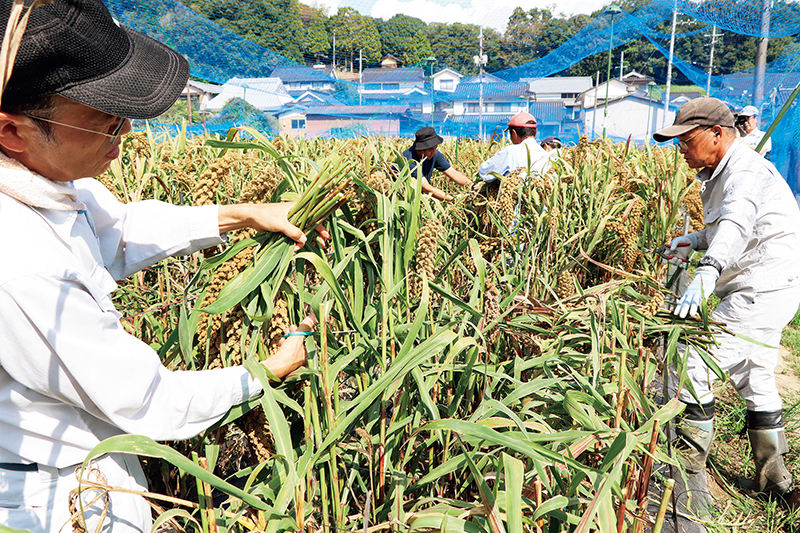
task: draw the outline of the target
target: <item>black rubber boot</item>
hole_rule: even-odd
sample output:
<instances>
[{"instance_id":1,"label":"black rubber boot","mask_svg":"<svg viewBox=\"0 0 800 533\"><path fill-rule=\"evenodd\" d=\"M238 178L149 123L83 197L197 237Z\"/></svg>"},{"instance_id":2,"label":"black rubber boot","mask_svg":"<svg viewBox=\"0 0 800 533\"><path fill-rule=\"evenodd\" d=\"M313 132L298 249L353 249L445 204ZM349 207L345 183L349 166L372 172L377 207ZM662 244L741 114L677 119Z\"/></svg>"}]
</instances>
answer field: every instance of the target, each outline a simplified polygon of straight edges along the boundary
<instances>
[{"instance_id":1,"label":"black rubber boot","mask_svg":"<svg viewBox=\"0 0 800 533\"><path fill-rule=\"evenodd\" d=\"M741 485L752 494L768 492L783 495L791 490L792 478L783 461L782 455L788 452L788 445L786 441L782 418L782 411L767 412L747 411L748 434L752 449L755 468L755 479Z\"/></svg>"}]
</instances>

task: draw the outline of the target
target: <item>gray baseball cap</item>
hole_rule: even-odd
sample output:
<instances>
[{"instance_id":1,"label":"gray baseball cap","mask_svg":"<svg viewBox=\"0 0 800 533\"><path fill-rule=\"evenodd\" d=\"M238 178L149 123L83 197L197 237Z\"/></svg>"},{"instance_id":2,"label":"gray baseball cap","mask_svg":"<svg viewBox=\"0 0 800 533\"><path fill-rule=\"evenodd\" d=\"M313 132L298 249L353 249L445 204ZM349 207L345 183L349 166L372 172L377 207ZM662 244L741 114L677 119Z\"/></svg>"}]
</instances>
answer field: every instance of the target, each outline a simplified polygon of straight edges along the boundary
<instances>
[{"instance_id":1,"label":"gray baseball cap","mask_svg":"<svg viewBox=\"0 0 800 533\"><path fill-rule=\"evenodd\" d=\"M663 142L688 132L699 126L712 126L719 125L725 127L734 127L734 115L725 103L715 98L704 97L692 100L683 105L679 111L672 125L654 133L653 138L658 142Z\"/></svg>"}]
</instances>

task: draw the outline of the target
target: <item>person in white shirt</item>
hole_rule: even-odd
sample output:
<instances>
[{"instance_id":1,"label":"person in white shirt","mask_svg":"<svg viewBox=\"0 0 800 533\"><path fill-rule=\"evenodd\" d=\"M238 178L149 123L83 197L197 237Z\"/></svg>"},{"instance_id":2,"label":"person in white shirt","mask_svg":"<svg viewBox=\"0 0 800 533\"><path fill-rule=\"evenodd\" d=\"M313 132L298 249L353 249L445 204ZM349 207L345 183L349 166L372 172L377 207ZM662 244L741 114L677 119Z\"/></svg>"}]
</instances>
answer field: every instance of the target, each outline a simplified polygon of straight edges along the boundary
<instances>
[{"instance_id":1,"label":"person in white shirt","mask_svg":"<svg viewBox=\"0 0 800 533\"><path fill-rule=\"evenodd\" d=\"M525 174L542 174L552 165L549 155L535 139L537 131L537 122L534 116L525 112L521 112L512 117L507 128L512 145L505 147L492 157L480 165L479 174L483 181L490 182L500 179L516 169L522 168L526 170Z\"/></svg>"},{"instance_id":2,"label":"person in white shirt","mask_svg":"<svg viewBox=\"0 0 800 533\"><path fill-rule=\"evenodd\" d=\"M155 201L121 204L95 179L120 155L120 136L131 130L129 119L149 119L166 111L177 100L188 78L188 63L181 55L154 40L117 24L100 0L56 0L33 9L0 104L0 244L4 253L0 270L0 525L40 533L71 529L69 492L78 486L76 471L92 448L110 436L139 433L160 441L191 438L220 420L231 407L260 395L262 386L241 366L207 371L172 372L162 365L154 349L125 332L111 298L116 281L171 255L181 255L224 242L223 233L243 227L285 234L302 247L307 237L286 219L291 204L180 207ZM89 506L90 493L83 493L87 531L95 531L102 520L103 531L148 533L152 524L149 504L136 494L111 491L106 515L103 499ZM109 485L132 491L146 491L146 480L136 457L110 453L97 459L92 471ZM278 379L303 365L306 355L302 336L290 336L263 365ZM289 331L310 331L314 320L310 316ZM11 1L0 4L0 21L8 21Z\"/></svg>"},{"instance_id":3,"label":"person in white shirt","mask_svg":"<svg viewBox=\"0 0 800 533\"><path fill-rule=\"evenodd\" d=\"M758 128L759 112L755 106L745 106L738 115L737 120L737 124L744 133L742 140L751 148L756 149L766 133ZM766 156L771 150L772 144L772 140L770 137L759 152L762 156Z\"/></svg>"}]
</instances>

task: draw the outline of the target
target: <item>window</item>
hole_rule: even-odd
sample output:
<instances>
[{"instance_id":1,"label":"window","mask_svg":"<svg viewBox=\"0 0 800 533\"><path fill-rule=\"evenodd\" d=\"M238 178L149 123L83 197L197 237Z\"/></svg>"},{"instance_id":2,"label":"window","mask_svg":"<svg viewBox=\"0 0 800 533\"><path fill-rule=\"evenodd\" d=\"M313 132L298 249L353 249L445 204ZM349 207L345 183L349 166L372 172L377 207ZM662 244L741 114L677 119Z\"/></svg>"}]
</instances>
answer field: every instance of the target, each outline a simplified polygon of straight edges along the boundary
<instances>
[{"instance_id":1,"label":"window","mask_svg":"<svg viewBox=\"0 0 800 533\"><path fill-rule=\"evenodd\" d=\"M409 107L409 109L413 112L422 112L422 104L410 104Z\"/></svg>"},{"instance_id":2,"label":"window","mask_svg":"<svg viewBox=\"0 0 800 533\"><path fill-rule=\"evenodd\" d=\"M291 129L306 129L306 120L304 119L292 119L291 124Z\"/></svg>"},{"instance_id":3,"label":"window","mask_svg":"<svg viewBox=\"0 0 800 533\"><path fill-rule=\"evenodd\" d=\"M364 89L366 90L373 91L377 91L381 90L381 84L368 83L364 85Z\"/></svg>"},{"instance_id":4,"label":"window","mask_svg":"<svg viewBox=\"0 0 800 533\"><path fill-rule=\"evenodd\" d=\"M573 99L577 97L578 95L578 93L561 93L561 98L564 99Z\"/></svg>"},{"instance_id":5,"label":"window","mask_svg":"<svg viewBox=\"0 0 800 533\"><path fill-rule=\"evenodd\" d=\"M453 80L441 80L440 83L440 90L449 91L453 90L454 86L453 85Z\"/></svg>"},{"instance_id":6,"label":"window","mask_svg":"<svg viewBox=\"0 0 800 533\"><path fill-rule=\"evenodd\" d=\"M498 103L494 104L494 111L497 113L510 113L511 111L511 104L509 103Z\"/></svg>"},{"instance_id":7,"label":"window","mask_svg":"<svg viewBox=\"0 0 800 533\"><path fill-rule=\"evenodd\" d=\"M400 87L399 83L384 83L383 86L383 90L388 91L398 91Z\"/></svg>"},{"instance_id":8,"label":"window","mask_svg":"<svg viewBox=\"0 0 800 533\"><path fill-rule=\"evenodd\" d=\"M479 113L479 103L467 103L466 106L466 112L469 113Z\"/></svg>"}]
</instances>

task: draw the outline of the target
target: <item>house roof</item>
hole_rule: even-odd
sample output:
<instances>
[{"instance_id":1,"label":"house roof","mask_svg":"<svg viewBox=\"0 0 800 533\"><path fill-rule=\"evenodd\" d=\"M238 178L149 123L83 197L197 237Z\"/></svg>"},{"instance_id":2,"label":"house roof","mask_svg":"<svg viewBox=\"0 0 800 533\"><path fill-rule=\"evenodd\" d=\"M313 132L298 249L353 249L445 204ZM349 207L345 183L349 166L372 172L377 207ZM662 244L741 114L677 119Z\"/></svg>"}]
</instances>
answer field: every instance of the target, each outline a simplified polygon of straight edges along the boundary
<instances>
[{"instance_id":1,"label":"house roof","mask_svg":"<svg viewBox=\"0 0 800 533\"><path fill-rule=\"evenodd\" d=\"M326 82L333 83L335 80L325 70L312 68L301 65L288 67L286 66L279 66L272 71L271 77L279 78L285 83L312 82Z\"/></svg>"},{"instance_id":2,"label":"house roof","mask_svg":"<svg viewBox=\"0 0 800 533\"><path fill-rule=\"evenodd\" d=\"M406 68L396 68L392 69L380 68L363 69L361 77L363 83L424 83L424 73L421 67L408 67Z\"/></svg>"},{"instance_id":3,"label":"house roof","mask_svg":"<svg viewBox=\"0 0 800 533\"><path fill-rule=\"evenodd\" d=\"M447 73L451 73L458 77L459 78L464 78L464 75L460 74L460 73L449 68L445 68L443 69L438 71L432 75L432 78L438 78L440 74Z\"/></svg>"},{"instance_id":4,"label":"house roof","mask_svg":"<svg viewBox=\"0 0 800 533\"><path fill-rule=\"evenodd\" d=\"M498 99L507 99L525 95L528 90L528 84L517 82L500 82L496 83L483 83L483 97L488 101L492 101ZM481 90L481 84L477 83L459 83L453 92L437 92L437 99L454 101L461 100L476 100L480 98Z\"/></svg>"},{"instance_id":5,"label":"house roof","mask_svg":"<svg viewBox=\"0 0 800 533\"><path fill-rule=\"evenodd\" d=\"M341 105L341 102L330 94L324 92L309 90L300 90L298 91L288 91L289 94L294 97L295 102L311 105L321 104L334 105Z\"/></svg>"},{"instance_id":6,"label":"house roof","mask_svg":"<svg viewBox=\"0 0 800 533\"><path fill-rule=\"evenodd\" d=\"M506 81L492 74L485 73L481 76L476 76L461 80L461 83L468 84L474 83L475 84L480 83L482 77L484 84L491 83L498 83Z\"/></svg>"},{"instance_id":7,"label":"house roof","mask_svg":"<svg viewBox=\"0 0 800 533\"><path fill-rule=\"evenodd\" d=\"M200 90L203 92L213 94L218 94L222 89L221 85L203 82L193 80L189 79L188 82L189 86Z\"/></svg>"},{"instance_id":8,"label":"house roof","mask_svg":"<svg viewBox=\"0 0 800 533\"><path fill-rule=\"evenodd\" d=\"M209 111L221 110L232 98L241 98L251 105L260 110L272 110L279 109L285 104L293 100L286 90L279 78L233 78L224 84L220 93L208 102L207 107Z\"/></svg>"},{"instance_id":9,"label":"house roof","mask_svg":"<svg viewBox=\"0 0 800 533\"><path fill-rule=\"evenodd\" d=\"M670 92L670 101L672 102L680 98L683 101L688 101L703 96L703 93L700 91L680 91L676 92Z\"/></svg>"},{"instance_id":10,"label":"house roof","mask_svg":"<svg viewBox=\"0 0 800 533\"><path fill-rule=\"evenodd\" d=\"M593 79L589 76L577 76L575 77L552 77L536 79L530 78L524 78L519 81L529 83L529 91L533 93L581 93L593 87Z\"/></svg>"},{"instance_id":11,"label":"house roof","mask_svg":"<svg viewBox=\"0 0 800 533\"><path fill-rule=\"evenodd\" d=\"M415 90L393 93L364 93L360 96L362 101L369 104L378 102L391 105L397 104L428 103L441 100L441 97L432 97L429 93L418 88Z\"/></svg>"},{"instance_id":12,"label":"house roof","mask_svg":"<svg viewBox=\"0 0 800 533\"><path fill-rule=\"evenodd\" d=\"M653 77L639 73L634 70L620 78L622 82L623 81L627 83L642 83L651 81L655 81Z\"/></svg>"},{"instance_id":13,"label":"house roof","mask_svg":"<svg viewBox=\"0 0 800 533\"><path fill-rule=\"evenodd\" d=\"M635 91L634 87L616 79L612 79L593 88L587 90L583 92L576 98L576 102L580 103L582 107L587 108L594 107L595 103L595 95L597 99L597 105L606 100L606 93L608 93L608 103L627 97ZM608 84L608 90L605 88Z\"/></svg>"}]
</instances>

